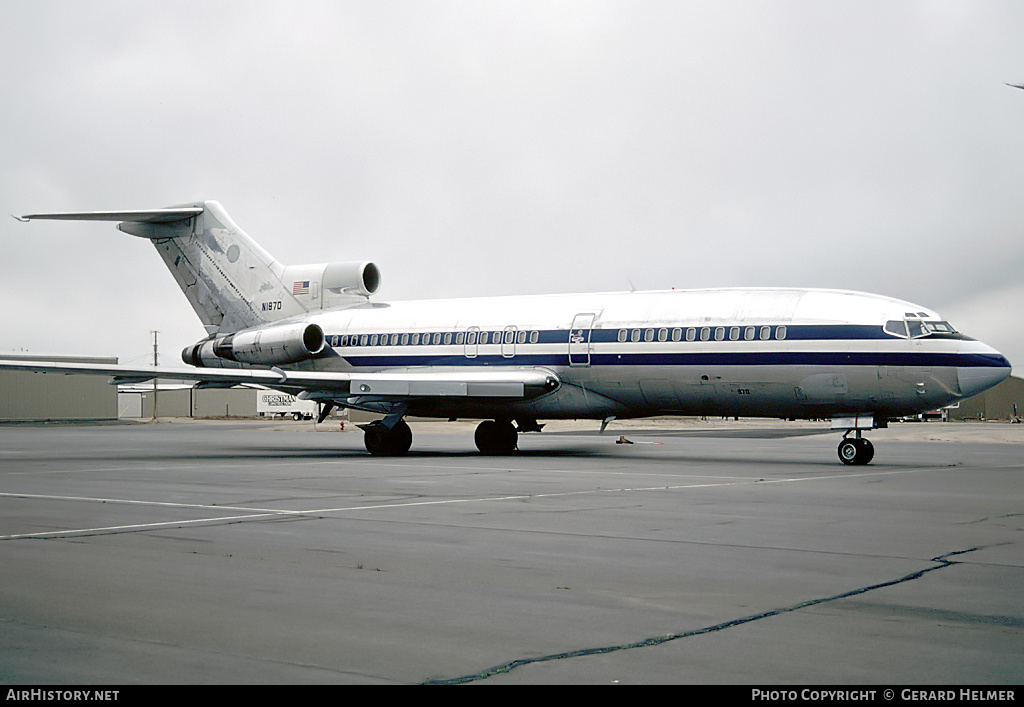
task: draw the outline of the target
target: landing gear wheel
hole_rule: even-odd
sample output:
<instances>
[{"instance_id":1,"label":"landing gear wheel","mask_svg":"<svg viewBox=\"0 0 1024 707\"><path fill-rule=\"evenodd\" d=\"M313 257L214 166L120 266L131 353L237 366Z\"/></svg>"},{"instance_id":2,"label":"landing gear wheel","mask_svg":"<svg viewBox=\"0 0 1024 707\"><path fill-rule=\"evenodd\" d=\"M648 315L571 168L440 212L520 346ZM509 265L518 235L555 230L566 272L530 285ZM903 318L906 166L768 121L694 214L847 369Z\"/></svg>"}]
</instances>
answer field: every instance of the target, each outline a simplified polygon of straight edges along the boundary
<instances>
[{"instance_id":1,"label":"landing gear wheel","mask_svg":"<svg viewBox=\"0 0 1024 707\"><path fill-rule=\"evenodd\" d=\"M364 444L368 452L374 456L403 456L409 451L412 441L412 434L411 429L405 421L401 420L393 428L389 429L382 424L374 425L365 429L364 438Z\"/></svg>"},{"instance_id":2,"label":"landing gear wheel","mask_svg":"<svg viewBox=\"0 0 1024 707\"><path fill-rule=\"evenodd\" d=\"M475 434L475 443L481 453L489 455L503 455L510 454L517 449L518 433L511 421L485 420L477 428Z\"/></svg>"},{"instance_id":3,"label":"landing gear wheel","mask_svg":"<svg viewBox=\"0 0 1024 707\"><path fill-rule=\"evenodd\" d=\"M862 438L857 438L853 439L843 439L840 443L838 449L838 455L840 460L847 465L864 465L870 462L874 455L874 450L873 446L869 440Z\"/></svg>"}]
</instances>

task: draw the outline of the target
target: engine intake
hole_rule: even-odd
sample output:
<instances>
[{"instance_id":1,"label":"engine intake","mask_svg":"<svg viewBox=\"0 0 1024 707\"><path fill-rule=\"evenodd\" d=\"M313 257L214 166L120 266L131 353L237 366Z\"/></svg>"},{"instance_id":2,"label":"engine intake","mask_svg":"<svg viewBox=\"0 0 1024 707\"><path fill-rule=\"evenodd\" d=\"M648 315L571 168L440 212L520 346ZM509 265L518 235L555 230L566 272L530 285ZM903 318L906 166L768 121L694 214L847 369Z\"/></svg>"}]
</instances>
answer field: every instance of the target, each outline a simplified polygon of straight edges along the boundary
<instances>
[{"instance_id":1,"label":"engine intake","mask_svg":"<svg viewBox=\"0 0 1024 707\"><path fill-rule=\"evenodd\" d=\"M376 293L379 288L381 277L378 267L373 262L343 262L327 264L324 269L322 278L323 288L341 293L356 293L366 296Z\"/></svg>"},{"instance_id":2,"label":"engine intake","mask_svg":"<svg viewBox=\"0 0 1024 707\"><path fill-rule=\"evenodd\" d=\"M309 323L268 326L246 330L200 342L183 350L182 359L187 364L198 367L235 367L230 363L271 366L296 363L313 357L322 352L326 346L325 337L320 325Z\"/></svg>"}]
</instances>

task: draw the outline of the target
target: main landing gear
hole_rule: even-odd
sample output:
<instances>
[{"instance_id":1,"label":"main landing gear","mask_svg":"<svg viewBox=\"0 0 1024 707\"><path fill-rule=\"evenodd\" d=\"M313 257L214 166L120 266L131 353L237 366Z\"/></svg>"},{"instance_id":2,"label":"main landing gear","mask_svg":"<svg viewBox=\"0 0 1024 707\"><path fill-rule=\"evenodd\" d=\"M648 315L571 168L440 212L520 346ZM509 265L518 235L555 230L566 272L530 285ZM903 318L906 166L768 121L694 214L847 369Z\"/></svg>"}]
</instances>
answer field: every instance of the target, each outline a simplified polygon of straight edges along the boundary
<instances>
[{"instance_id":1,"label":"main landing gear","mask_svg":"<svg viewBox=\"0 0 1024 707\"><path fill-rule=\"evenodd\" d=\"M505 419L485 420L478 425L475 434L475 443L480 452L486 455L509 455L517 449L518 439L518 431L511 420Z\"/></svg>"},{"instance_id":2,"label":"main landing gear","mask_svg":"<svg viewBox=\"0 0 1024 707\"><path fill-rule=\"evenodd\" d=\"M368 452L374 456L403 456L409 451L412 441L412 430L404 420L400 420L389 428L380 420L361 427L364 429L364 444Z\"/></svg>"},{"instance_id":3,"label":"main landing gear","mask_svg":"<svg viewBox=\"0 0 1024 707\"><path fill-rule=\"evenodd\" d=\"M872 459L874 455L874 448L870 441L862 437L860 430L855 430L856 436L853 438L844 437L838 447L838 455L843 464L850 465L864 465L869 463Z\"/></svg>"},{"instance_id":4,"label":"main landing gear","mask_svg":"<svg viewBox=\"0 0 1024 707\"><path fill-rule=\"evenodd\" d=\"M411 449L412 437L412 430L404 420L400 419L390 427L383 421L376 421L360 426L364 431L364 444L368 452L374 456L403 456ZM475 433L475 443L480 452L487 455L505 455L513 453L517 448L519 430L510 419L484 420L478 426ZM532 425L520 426L527 431L539 431L540 427L532 420Z\"/></svg>"}]
</instances>

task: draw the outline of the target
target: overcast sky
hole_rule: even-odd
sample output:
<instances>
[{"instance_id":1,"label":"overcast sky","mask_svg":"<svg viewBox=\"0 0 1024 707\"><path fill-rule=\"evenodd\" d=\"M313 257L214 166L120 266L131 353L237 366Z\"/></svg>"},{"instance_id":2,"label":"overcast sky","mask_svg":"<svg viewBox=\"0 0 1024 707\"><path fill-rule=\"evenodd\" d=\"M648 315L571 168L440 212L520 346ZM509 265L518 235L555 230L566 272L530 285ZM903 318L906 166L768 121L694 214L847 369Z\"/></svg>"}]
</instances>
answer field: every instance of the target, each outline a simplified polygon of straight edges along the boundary
<instances>
[{"instance_id":1,"label":"overcast sky","mask_svg":"<svg viewBox=\"0 0 1024 707\"><path fill-rule=\"evenodd\" d=\"M17 222L5 215L52 211L153 208L208 198L220 201L241 227L284 263L372 259L383 271L382 300L534 293L759 285L845 288L886 294L936 309L960 329L1001 349L1022 372L1024 345L1024 91L1005 85L1024 82L1024 2L774 1L397 1L179 2L7 0L0 30L0 237L5 275L0 282L0 350L119 356L123 364L151 360L151 330L159 330L163 364L177 364L179 350L205 336L198 320L147 241L118 232L111 223Z\"/></svg>"}]
</instances>

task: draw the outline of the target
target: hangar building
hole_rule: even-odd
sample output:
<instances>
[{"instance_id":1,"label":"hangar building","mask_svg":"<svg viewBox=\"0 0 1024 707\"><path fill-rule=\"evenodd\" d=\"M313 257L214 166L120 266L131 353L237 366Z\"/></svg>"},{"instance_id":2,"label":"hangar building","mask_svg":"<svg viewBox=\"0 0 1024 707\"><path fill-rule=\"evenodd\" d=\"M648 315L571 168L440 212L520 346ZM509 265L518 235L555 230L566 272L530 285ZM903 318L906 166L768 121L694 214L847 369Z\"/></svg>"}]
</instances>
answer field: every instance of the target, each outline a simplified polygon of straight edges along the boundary
<instances>
[{"instance_id":1,"label":"hangar building","mask_svg":"<svg viewBox=\"0 0 1024 707\"><path fill-rule=\"evenodd\" d=\"M957 407L948 409L948 419L952 421L977 420L1019 420L1024 414L1024 379L1011 376L986 392L968 399L961 401Z\"/></svg>"},{"instance_id":2,"label":"hangar building","mask_svg":"<svg viewBox=\"0 0 1024 707\"><path fill-rule=\"evenodd\" d=\"M0 370L0 421L93 420L116 420L118 416L118 399L116 386L108 385L108 377L91 375L73 375ZM2 358L29 361L69 363L117 364L118 359L113 357L50 356L4 353Z\"/></svg>"}]
</instances>

